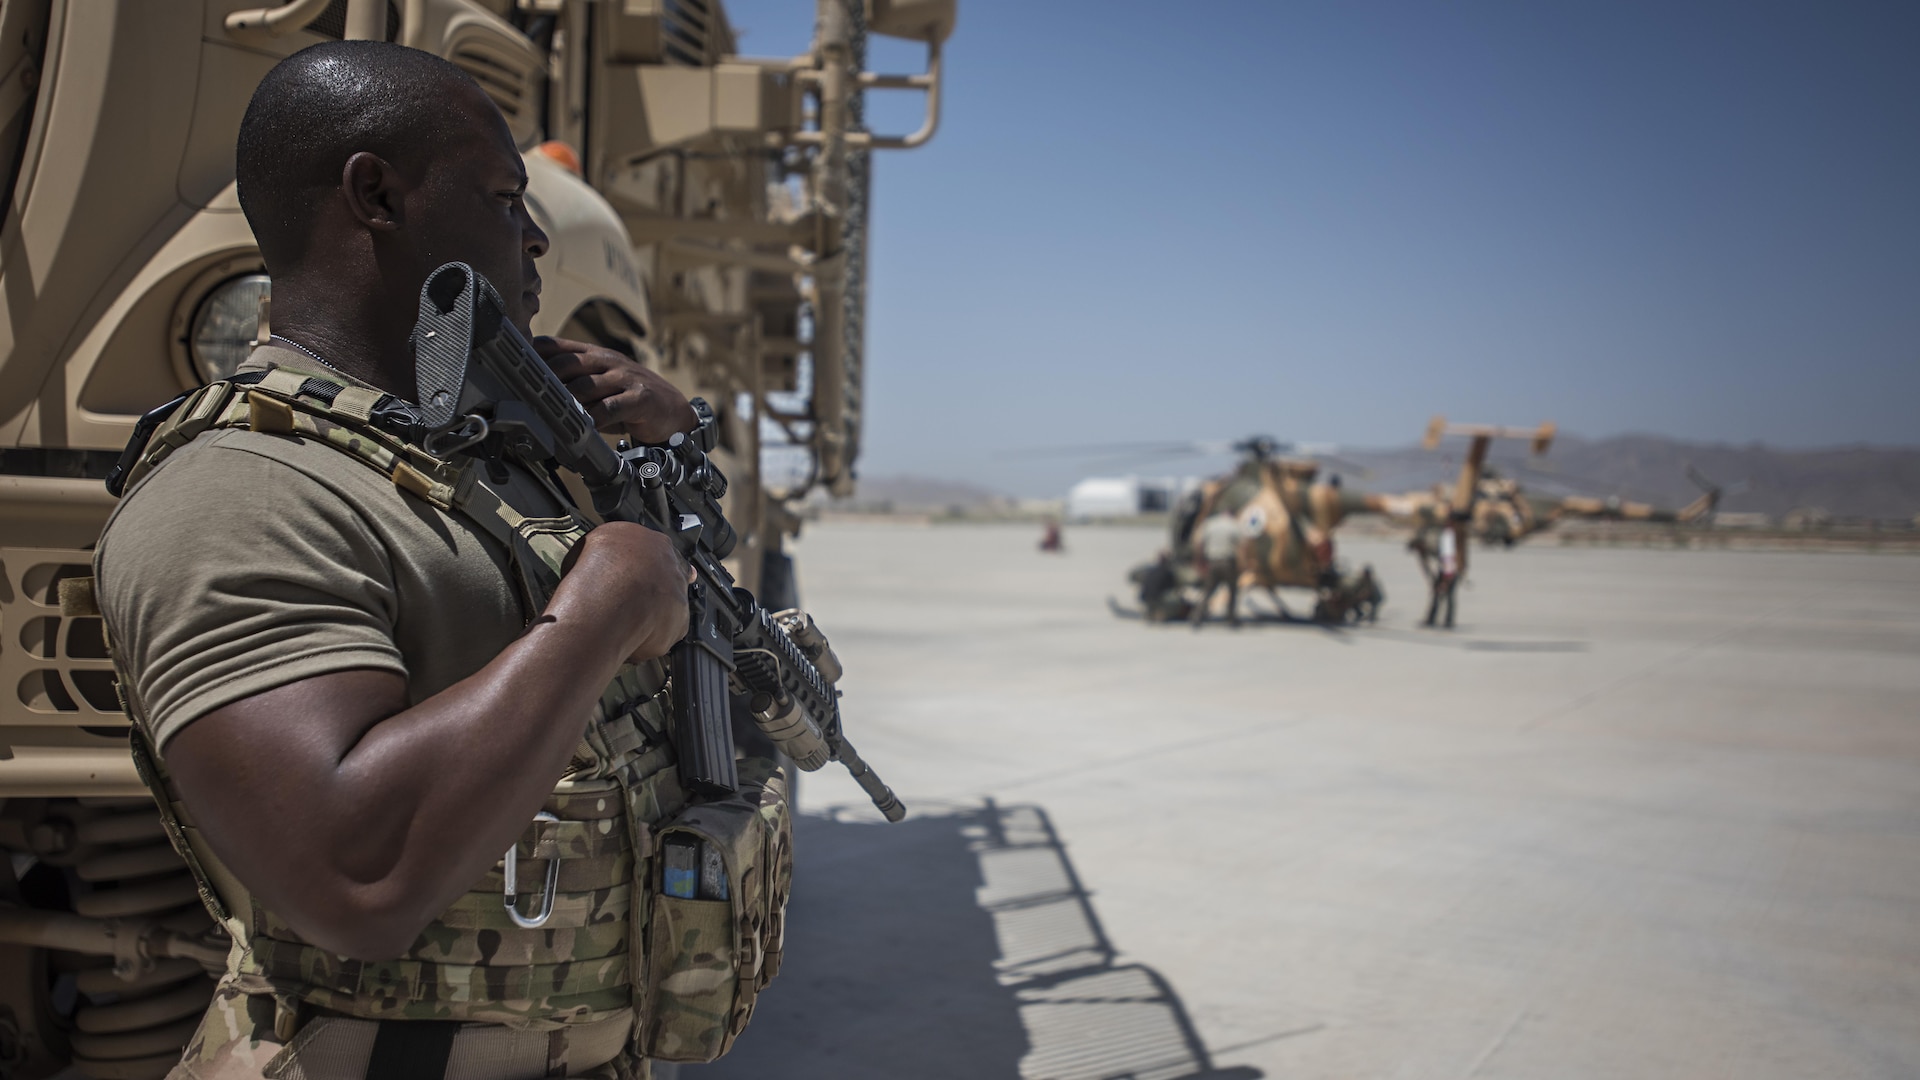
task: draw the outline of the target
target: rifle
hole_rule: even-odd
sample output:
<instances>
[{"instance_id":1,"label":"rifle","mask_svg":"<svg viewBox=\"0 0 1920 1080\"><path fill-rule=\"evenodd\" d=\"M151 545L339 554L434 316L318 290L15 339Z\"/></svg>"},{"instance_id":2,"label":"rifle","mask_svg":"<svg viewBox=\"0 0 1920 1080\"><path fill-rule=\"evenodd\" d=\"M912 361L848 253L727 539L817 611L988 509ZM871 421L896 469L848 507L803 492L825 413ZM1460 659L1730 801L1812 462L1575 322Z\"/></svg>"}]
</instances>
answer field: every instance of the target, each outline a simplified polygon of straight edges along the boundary
<instances>
[{"instance_id":1,"label":"rifle","mask_svg":"<svg viewBox=\"0 0 1920 1080\"><path fill-rule=\"evenodd\" d=\"M707 455L716 442L713 411L699 397L692 400L701 422L693 433L675 433L665 445L609 446L587 413L507 317L495 288L468 265L453 261L432 272L423 287L414 337L419 405L428 451L442 457L496 437L529 461L551 461L580 475L602 520L639 523L665 533L693 570L688 634L670 650L673 734L683 786L697 795L723 798L738 791L730 710L733 695L745 697L755 723L803 770L814 771L831 759L842 762L888 821L901 821L906 809L856 752L843 733L835 683L842 672L837 658L804 611L768 613L722 565L737 540L719 505L728 481Z\"/></svg>"}]
</instances>

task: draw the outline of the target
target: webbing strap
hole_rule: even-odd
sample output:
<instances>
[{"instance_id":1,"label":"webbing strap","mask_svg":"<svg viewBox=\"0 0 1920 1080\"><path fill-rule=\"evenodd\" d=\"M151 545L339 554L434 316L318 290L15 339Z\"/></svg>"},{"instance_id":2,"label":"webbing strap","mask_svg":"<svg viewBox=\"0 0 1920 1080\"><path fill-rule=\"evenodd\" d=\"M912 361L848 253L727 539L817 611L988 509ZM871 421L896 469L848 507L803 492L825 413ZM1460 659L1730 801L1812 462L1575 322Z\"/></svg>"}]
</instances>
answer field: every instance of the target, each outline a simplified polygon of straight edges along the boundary
<instances>
[{"instance_id":1,"label":"webbing strap","mask_svg":"<svg viewBox=\"0 0 1920 1080\"><path fill-rule=\"evenodd\" d=\"M524 851L521 857L538 860L613 855L625 851L628 846L615 820L609 818L596 821L538 820L532 822L516 844Z\"/></svg>"},{"instance_id":2,"label":"webbing strap","mask_svg":"<svg viewBox=\"0 0 1920 1080\"><path fill-rule=\"evenodd\" d=\"M633 858L624 849L616 848L614 853L561 858L558 863L557 888L563 892L584 892L605 889L632 880ZM538 893L543 887L547 867L530 861L516 866L516 892ZM476 889L499 892L504 884L504 869L496 864L474 885Z\"/></svg>"},{"instance_id":3,"label":"webbing strap","mask_svg":"<svg viewBox=\"0 0 1920 1080\"><path fill-rule=\"evenodd\" d=\"M476 479L474 469L453 466L369 424L368 419L382 395L375 391L353 386L338 388L329 401L313 403L300 400L303 394L310 398L318 377L289 368L274 368L257 388L290 399L293 431L314 436L387 473L395 485L444 509L458 511L511 552L516 531L525 518ZM330 437L327 424L338 424L352 434L348 438ZM569 504L564 495L554 493L561 506ZM337 389L330 383L324 389Z\"/></svg>"},{"instance_id":4,"label":"webbing strap","mask_svg":"<svg viewBox=\"0 0 1920 1080\"><path fill-rule=\"evenodd\" d=\"M332 407L335 412L365 423L371 419L374 408L384 395L379 391L364 387L350 386L343 389L333 398Z\"/></svg>"},{"instance_id":5,"label":"webbing strap","mask_svg":"<svg viewBox=\"0 0 1920 1080\"><path fill-rule=\"evenodd\" d=\"M142 461L142 473L171 450L210 428L245 426L256 431L277 434L297 434L315 438L386 474L397 486L445 510L456 510L511 552L518 528L526 519L476 478L472 465L461 467L437 458L369 422L375 408L385 395L364 387L342 385L317 374L278 365L255 378L213 385L194 397L155 434L163 449ZM562 507L572 501L539 470L529 470Z\"/></svg>"},{"instance_id":6,"label":"webbing strap","mask_svg":"<svg viewBox=\"0 0 1920 1080\"><path fill-rule=\"evenodd\" d=\"M472 483L471 470L435 458L367 421L366 417L382 395L356 387L341 388L295 371L280 381L271 378L291 369L275 369L259 386L248 389L214 426L246 426L255 431L310 436L387 475L396 486L447 510L460 508ZM315 388L331 393L332 401L316 400ZM296 392L281 396L288 383L296 383Z\"/></svg>"},{"instance_id":7,"label":"webbing strap","mask_svg":"<svg viewBox=\"0 0 1920 1080\"><path fill-rule=\"evenodd\" d=\"M234 918L184 833L180 819L174 808L174 795L159 764L160 758L148 738L144 717L128 709L133 722L128 732L131 754L137 773L156 801L164 830L173 846L184 861L207 910L231 932L235 929ZM118 685L132 685L131 680L121 678ZM123 693L123 705L131 704Z\"/></svg>"},{"instance_id":8,"label":"webbing strap","mask_svg":"<svg viewBox=\"0 0 1920 1080\"><path fill-rule=\"evenodd\" d=\"M257 385L276 395L284 397L293 397L298 395L303 387L310 379L319 380L318 376L286 366L276 366L267 372Z\"/></svg>"},{"instance_id":9,"label":"webbing strap","mask_svg":"<svg viewBox=\"0 0 1920 1080\"><path fill-rule=\"evenodd\" d=\"M536 931L524 931L511 921L502 905L502 894L499 888L462 893L435 920L438 925L453 930L491 930L503 938L509 934L550 934L556 931L571 931L605 923L611 916L624 923L633 906L632 884L622 884L605 889L579 893L557 894L549 921ZM619 944L608 952L626 951L624 936Z\"/></svg>"},{"instance_id":10,"label":"webbing strap","mask_svg":"<svg viewBox=\"0 0 1920 1080\"><path fill-rule=\"evenodd\" d=\"M462 1025L459 1021L420 1020L416 1021L380 1021L366 1071L366 1080L441 1080L444 1076L456 1034Z\"/></svg>"},{"instance_id":11,"label":"webbing strap","mask_svg":"<svg viewBox=\"0 0 1920 1080\"><path fill-rule=\"evenodd\" d=\"M549 963L500 966L415 960L364 961L325 952L314 946L256 936L250 944L257 962L268 978L358 998L370 998L399 1003L532 1001L562 997L603 997L612 1002L629 994L630 958L626 950L594 958L559 960ZM537 883L525 891L533 893L541 886Z\"/></svg>"},{"instance_id":12,"label":"webbing strap","mask_svg":"<svg viewBox=\"0 0 1920 1080\"><path fill-rule=\"evenodd\" d=\"M513 542L519 527L527 519L503 500L487 485L476 481L470 484L459 506L469 520L480 526L509 551L514 550Z\"/></svg>"}]
</instances>

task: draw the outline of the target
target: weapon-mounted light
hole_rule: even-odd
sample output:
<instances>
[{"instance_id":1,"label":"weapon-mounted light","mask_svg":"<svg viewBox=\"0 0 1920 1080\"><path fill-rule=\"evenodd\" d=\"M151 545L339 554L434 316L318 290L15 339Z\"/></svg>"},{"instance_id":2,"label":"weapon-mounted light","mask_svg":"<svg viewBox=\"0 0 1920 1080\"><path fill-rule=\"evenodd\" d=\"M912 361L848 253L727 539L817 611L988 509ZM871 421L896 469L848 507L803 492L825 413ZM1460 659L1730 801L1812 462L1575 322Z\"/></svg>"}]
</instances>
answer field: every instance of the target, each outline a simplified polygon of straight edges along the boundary
<instances>
[{"instance_id":1,"label":"weapon-mounted light","mask_svg":"<svg viewBox=\"0 0 1920 1080\"><path fill-rule=\"evenodd\" d=\"M200 302L191 321L187 344L195 374L206 384L230 378L249 355L258 334L261 300L270 293L270 279L264 273L249 273L230 278L216 285Z\"/></svg>"}]
</instances>

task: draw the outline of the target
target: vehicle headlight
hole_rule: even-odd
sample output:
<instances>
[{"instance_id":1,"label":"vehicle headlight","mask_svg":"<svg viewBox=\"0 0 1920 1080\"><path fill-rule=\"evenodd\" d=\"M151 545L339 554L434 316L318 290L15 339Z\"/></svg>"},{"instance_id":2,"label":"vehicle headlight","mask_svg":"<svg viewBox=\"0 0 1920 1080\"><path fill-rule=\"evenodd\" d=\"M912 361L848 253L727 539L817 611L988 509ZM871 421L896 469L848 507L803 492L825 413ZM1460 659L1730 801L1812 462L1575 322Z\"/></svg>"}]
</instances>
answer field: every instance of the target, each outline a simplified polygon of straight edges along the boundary
<instances>
[{"instance_id":1,"label":"vehicle headlight","mask_svg":"<svg viewBox=\"0 0 1920 1080\"><path fill-rule=\"evenodd\" d=\"M210 383L230 378L249 355L258 333L260 299L270 293L270 278L264 273L250 273L227 279L210 290L200 303L191 321L188 337L188 350L194 370L203 382Z\"/></svg>"}]
</instances>

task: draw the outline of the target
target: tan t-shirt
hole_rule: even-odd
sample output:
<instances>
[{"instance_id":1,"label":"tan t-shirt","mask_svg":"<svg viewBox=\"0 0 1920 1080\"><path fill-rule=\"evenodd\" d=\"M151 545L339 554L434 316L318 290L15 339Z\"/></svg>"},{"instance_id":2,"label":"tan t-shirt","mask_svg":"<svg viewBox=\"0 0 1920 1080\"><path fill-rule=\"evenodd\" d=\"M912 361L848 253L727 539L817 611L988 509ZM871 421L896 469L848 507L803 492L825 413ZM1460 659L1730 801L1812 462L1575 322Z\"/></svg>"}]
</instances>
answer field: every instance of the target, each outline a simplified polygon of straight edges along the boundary
<instances>
[{"instance_id":1,"label":"tan t-shirt","mask_svg":"<svg viewBox=\"0 0 1920 1080\"><path fill-rule=\"evenodd\" d=\"M413 703L429 697L483 667L521 632L527 618L500 544L465 521L400 490L382 473L319 440L227 428L205 434L173 453L125 495L100 540L95 560L97 600L158 747L201 715L252 695L318 675L354 669L389 670L405 676ZM515 466L507 484L488 483L521 514L545 517L565 513L538 479ZM257 349L243 371L281 363L310 372L313 361L275 346Z\"/></svg>"}]
</instances>

